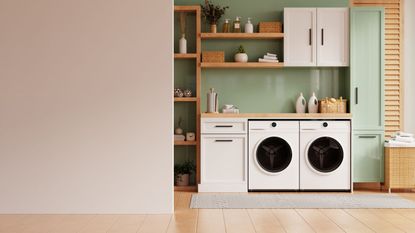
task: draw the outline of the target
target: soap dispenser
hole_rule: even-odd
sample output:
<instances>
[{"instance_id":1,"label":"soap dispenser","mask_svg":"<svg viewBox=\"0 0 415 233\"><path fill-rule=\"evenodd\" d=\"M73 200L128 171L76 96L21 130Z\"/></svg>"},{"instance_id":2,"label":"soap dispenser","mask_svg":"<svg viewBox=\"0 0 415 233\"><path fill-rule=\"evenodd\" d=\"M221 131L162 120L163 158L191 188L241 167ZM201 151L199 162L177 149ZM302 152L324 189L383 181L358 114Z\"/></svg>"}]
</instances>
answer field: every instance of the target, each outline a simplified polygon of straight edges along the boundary
<instances>
[{"instance_id":1,"label":"soap dispenser","mask_svg":"<svg viewBox=\"0 0 415 233\"><path fill-rule=\"evenodd\" d=\"M297 99L296 104L296 112L299 113L305 113L306 107L306 101L303 95L303 93L300 93L300 95Z\"/></svg>"},{"instance_id":2,"label":"soap dispenser","mask_svg":"<svg viewBox=\"0 0 415 233\"><path fill-rule=\"evenodd\" d=\"M241 31L240 18L242 17L237 16L235 21L233 23L233 32L236 33L240 33Z\"/></svg>"},{"instance_id":3,"label":"soap dispenser","mask_svg":"<svg viewBox=\"0 0 415 233\"><path fill-rule=\"evenodd\" d=\"M310 98L308 102L308 112L311 113L318 113L318 101L317 97L316 97L314 92L313 92L311 97Z\"/></svg>"},{"instance_id":4,"label":"soap dispenser","mask_svg":"<svg viewBox=\"0 0 415 233\"><path fill-rule=\"evenodd\" d=\"M230 32L230 28L229 19L225 19L225 21L223 25L222 32L224 33L228 33Z\"/></svg>"},{"instance_id":5,"label":"soap dispenser","mask_svg":"<svg viewBox=\"0 0 415 233\"><path fill-rule=\"evenodd\" d=\"M246 24L245 25L245 33L253 33L254 29L253 31L253 24L251 22L251 18L248 18L248 20Z\"/></svg>"}]
</instances>

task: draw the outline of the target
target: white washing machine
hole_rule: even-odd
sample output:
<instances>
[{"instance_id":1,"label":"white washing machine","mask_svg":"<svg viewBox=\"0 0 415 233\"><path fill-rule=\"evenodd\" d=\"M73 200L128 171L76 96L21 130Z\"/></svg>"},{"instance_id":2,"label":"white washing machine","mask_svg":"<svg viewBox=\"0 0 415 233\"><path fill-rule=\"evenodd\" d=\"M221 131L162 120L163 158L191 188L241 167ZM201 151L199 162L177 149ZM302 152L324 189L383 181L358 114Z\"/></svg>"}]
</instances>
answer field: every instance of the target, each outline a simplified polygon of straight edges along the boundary
<instances>
[{"instance_id":1,"label":"white washing machine","mask_svg":"<svg viewBox=\"0 0 415 233\"><path fill-rule=\"evenodd\" d=\"M300 190L339 190L350 191L351 189L351 138L350 121L300 121Z\"/></svg>"},{"instance_id":2,"label":"white washing machine","mask_svg":"<svg viewBox=\"0 0 415 233\"><path fill-rule=\"evenodd\" d=\"M248 163L249 167L248 174L248 188L250 191L261 190L299 190L299 159L298 155L299 143L299 121L249 120L249 145L248 152L249 158Z\"/></svg>"}]
</instances>

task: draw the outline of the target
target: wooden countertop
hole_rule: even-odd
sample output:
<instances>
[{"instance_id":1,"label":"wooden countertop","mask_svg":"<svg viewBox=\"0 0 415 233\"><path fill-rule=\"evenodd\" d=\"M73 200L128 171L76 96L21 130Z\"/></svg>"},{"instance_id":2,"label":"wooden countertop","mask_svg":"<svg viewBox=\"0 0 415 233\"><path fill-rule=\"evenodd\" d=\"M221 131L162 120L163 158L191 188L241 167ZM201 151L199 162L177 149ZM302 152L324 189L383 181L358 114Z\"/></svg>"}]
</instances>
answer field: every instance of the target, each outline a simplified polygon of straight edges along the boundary
<instances>
[{"instance_id":1,"label":"wooden countertop","mask_svg":"<svg viewBox=\"0 0 415 233\"><path fill-rule=\"evenodd\" d=\"M202 113L201 116L203 118L251 118L249 119L256 118L260 118L287 119L351 119L353 114L349 113L323 113L325 114L319 113L303 113L305 114L299 113L245 113L233 114L213 113Z\"/></svg>"}]
</instances>

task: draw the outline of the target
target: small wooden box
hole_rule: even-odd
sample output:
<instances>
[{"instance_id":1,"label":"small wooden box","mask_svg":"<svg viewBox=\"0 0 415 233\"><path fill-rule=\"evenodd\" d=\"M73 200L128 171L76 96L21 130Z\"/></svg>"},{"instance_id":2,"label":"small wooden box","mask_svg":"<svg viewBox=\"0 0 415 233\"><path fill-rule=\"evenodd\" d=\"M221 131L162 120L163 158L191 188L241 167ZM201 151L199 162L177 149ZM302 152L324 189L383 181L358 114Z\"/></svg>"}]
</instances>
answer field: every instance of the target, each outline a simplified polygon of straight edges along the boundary
<instances>
[{"instance_id":1,"label":"small wooden box","mask_svg":"<svg viewBox=\"0 0 415 233\"><path fill-rule=\"evenodd\" d=\"M202 62L211 63L220 63L224 62L224 51L203 51L202 54Z\"/></svg>"},{"instance_id":2,"label":"small wooden box","mask_svg":"<svg viewBox=\"0 0 415 233\"><path fill-rule=\"evenodd\" d=\"M415 189L415 147L385 147L385 186L390 192L392 188L409 189Z\"/></svg>"},{"instance_id":3,"label":"small wooden box","mask_svg":"<svg viewBox=\"0 0 415 233\"><path fill-rule=\"evenodd\" d=\"M280 22L260 22L259 25L259 33L281 33L282 31L282 23Z\"/></svg>"}]
</instances>

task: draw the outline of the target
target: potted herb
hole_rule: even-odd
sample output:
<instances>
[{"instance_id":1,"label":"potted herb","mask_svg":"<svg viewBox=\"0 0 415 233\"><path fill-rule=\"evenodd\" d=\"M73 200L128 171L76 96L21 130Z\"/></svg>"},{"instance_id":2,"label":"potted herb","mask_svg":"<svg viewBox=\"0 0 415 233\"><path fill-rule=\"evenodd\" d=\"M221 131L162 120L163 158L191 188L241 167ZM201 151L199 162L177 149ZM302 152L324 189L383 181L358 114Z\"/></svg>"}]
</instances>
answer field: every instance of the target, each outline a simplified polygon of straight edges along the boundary
<instances>
[{"instance_id":1,"label":"potted herb","mask_svg":"<svg viewBox=\"0 0 415 233\"><path fill-rule=\"evenodd\" d=\"M189 184L189 178L191 173L195 172L196 167L192 161L186 161L182 164L176 164L174 167L174 174L177 187L178 186L188 186Z\"/></svg>"},{"instance_id":2,"label":"potted herb","mask_svg":"<svg viewBox=\"0 0 415 233\"><path fill-rule=\"evenodd\" d=\"M210 29L212 33L216 33L217 31L217 25L216 25L218 21L225 13L226 9L230 8L228 6L222 7L221 6L212 4L209 0L205 0L205 4L203 5L201 5L202 12L201 12L203 17L205 21L206 22L210 24Z\"/></svg>"},{"instance_id":3,"label":"potted herb","mask_svg":"<svg viewBox=\"0 0 415 233\"><path fill-rule=\"evenodd\" d=\"M248 62L248 56L245 51L244 47L241 45L240 45L237 52L234 57L236 63L237 62Z\"/></svg>"}]
</instances>

